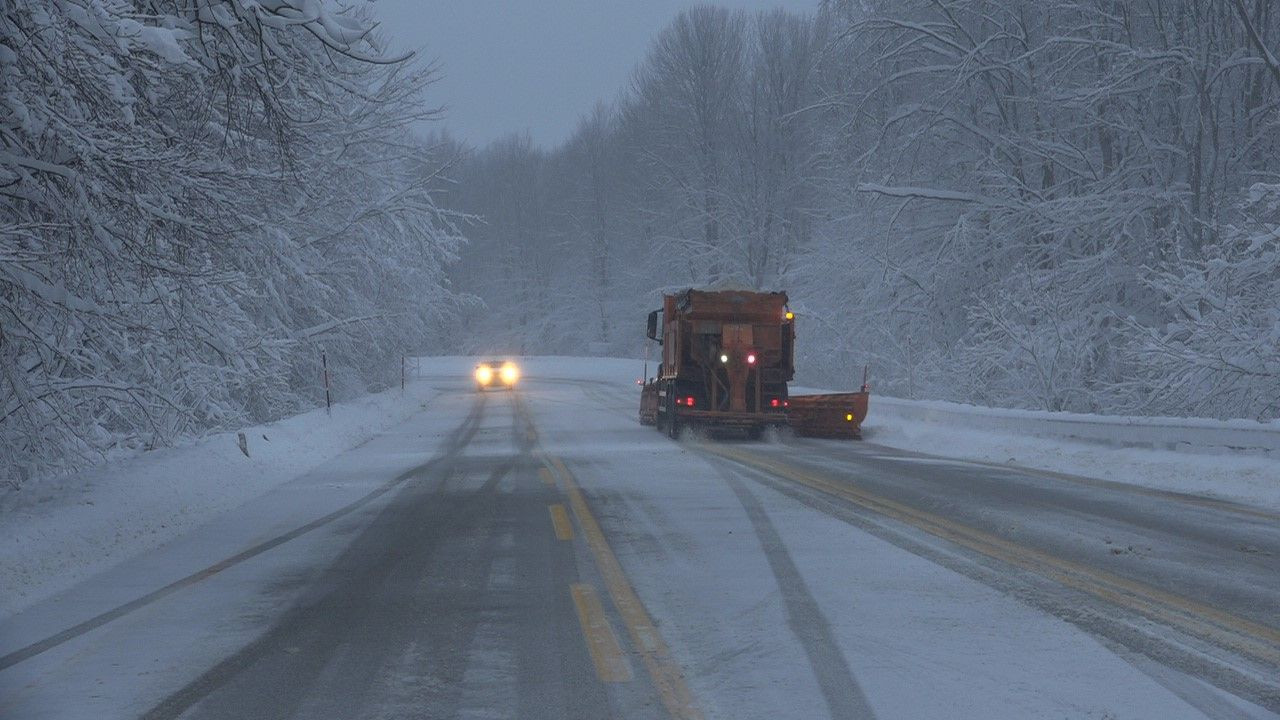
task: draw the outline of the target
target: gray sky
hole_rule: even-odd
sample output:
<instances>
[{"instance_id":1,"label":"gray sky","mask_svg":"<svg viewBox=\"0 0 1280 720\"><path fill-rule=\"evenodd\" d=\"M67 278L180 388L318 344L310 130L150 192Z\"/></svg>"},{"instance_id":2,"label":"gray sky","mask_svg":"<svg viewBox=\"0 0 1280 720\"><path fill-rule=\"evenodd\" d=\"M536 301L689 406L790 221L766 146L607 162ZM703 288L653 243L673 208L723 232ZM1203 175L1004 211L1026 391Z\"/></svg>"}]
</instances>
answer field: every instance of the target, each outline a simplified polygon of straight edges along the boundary
<instances>
[{"instance_id":1,"label":"gray sky","mask_svg":"<svg viewBox=\"0 0 1280 720\"><path fill-rule=\"evenodd\" d=\"M581 114L589 110L597 99L612 100L628 81L633 67L642 60L653 37L681 10L699 3L686 0L375 0L371 6L382 22L381 29L401 49L422 49L424 57L439 59L444 77L431 89L431 102L449 106L445 125L455 136L480 145L514 131L528 130L535 141L550 147L568 138ZM810 13L819 0L718 0L721 6L754 10L779 7Z\"/></svg>"}]
</instances>

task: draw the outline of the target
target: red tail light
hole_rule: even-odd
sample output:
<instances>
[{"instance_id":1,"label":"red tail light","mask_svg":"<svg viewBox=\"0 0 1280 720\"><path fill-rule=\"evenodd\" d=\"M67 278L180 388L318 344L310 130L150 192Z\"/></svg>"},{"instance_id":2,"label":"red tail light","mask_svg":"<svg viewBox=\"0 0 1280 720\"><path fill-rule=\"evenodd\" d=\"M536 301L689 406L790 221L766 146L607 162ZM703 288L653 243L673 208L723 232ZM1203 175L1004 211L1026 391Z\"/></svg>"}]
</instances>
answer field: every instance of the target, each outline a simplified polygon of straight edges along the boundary
<instances>
[{"instance_id":1,"label":"red tail light","mask_svg":"<svg viewBox=\"0 0 1280 720\"><path fill-rule=\"evenodd\" d=\"M789 407L789 401L784 401L783 403L783 407Z\"/></svg>"},{"instance_id":2,"label":"red tail light","mask_svg":"<svg viewBox=\"0 0 1280 720\"><path fill-rule=\"evenodd\" d=\"M756 360L756 355L754 353L747 355L747 360L748 364L755 364Z\"/></svg>"},{"instance_id":3,"label":"red tail light","mask_svg":"<svg viewBox=\"0 0 1280 720\"><path fill-rule=\"evenodd\" d=\"M771 407L779 407L780 403L779 399L775 398L774 398L770 400L770 403Z\"/></svg>"},{"instance_id":4,"label":"red tail light","mask_svg":"<svg viewBox=\"0 0 1280 720\"><path fill-rule=\"evenodd\" d=\"M694 407L695 403L695 398L692 396L688 396L685 400L685 404L690 407Z\"/></svg>"}]
</instances>

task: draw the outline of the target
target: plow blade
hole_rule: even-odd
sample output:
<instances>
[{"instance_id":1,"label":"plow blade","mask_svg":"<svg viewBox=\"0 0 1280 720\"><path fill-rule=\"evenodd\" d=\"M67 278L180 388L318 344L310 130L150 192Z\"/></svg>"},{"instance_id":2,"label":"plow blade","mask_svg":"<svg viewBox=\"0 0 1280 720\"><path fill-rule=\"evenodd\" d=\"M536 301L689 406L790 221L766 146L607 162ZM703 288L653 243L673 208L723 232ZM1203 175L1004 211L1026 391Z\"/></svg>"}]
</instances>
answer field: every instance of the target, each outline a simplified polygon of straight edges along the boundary
<instances>
[{"instance_id":1,"label":"plow blade","mask_svg":"<svg viewBox=\"0 0 1280 720\"><path fill-rule=\"evenodd\" d=\"M869 392L850 392L813 395L793 396L789 398L788 421L796 434L808 437L861 439L860 427L867 414Z\"/></svg>"}]
</instances>

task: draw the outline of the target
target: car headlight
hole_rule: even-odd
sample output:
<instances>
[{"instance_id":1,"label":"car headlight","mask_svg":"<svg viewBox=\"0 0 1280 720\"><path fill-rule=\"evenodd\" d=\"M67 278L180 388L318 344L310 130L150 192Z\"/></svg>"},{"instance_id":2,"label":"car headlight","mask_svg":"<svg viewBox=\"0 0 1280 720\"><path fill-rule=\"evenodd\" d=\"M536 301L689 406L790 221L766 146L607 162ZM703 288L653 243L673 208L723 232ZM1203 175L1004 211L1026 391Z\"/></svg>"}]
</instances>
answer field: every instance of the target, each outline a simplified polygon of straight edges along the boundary
<instances>
[{"instance_id":1,"label":"car headlight","mask_svg":"<svg viewBox=\"0 0 1280 720\"><path fill-rule=\"evenodd\" d=\"M519 376L519 369L512 363L505 363L501 369L501 378L504 384L511 385L515 384Z\"/></svg>"},{"instance_id":2,"label":"car headlight","mask_svg":"<svg viewBox=\"0 0 1280 720\"><path fill-rule=\"evenodd\" d=\"M493 380L493 369L487 365L480 365L475 372L475 377L478 383L482 385L487 385Z\"/></svg>"}]
</instances>

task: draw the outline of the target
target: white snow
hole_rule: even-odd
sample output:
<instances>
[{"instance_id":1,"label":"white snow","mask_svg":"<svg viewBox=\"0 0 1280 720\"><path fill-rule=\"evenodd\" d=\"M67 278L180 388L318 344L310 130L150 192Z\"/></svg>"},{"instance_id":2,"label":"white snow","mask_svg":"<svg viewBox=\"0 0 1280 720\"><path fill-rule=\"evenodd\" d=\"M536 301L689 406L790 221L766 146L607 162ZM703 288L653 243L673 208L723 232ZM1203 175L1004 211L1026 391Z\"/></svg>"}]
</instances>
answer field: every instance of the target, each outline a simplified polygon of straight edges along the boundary
<instances>
[{"instance_id":1,"label":"white snow","mask_svg":"<svg viewBox=\"0 0 1280 720\"><path fill-rule=\"evenodd\" d=\"M867 442L938 456L1044 470L1145 487L1216 498L1280 511L1280 452L1264 452L1258 449L1236 451L1221 445L1192 446L1170 440L1183 450L1126 447L1132 437L1125 431L1146 430L1162 425L1171 437L1202 432L1230 436L1229 428L1236 427L1240 447L1256 446L1261 424L1248 421L1220 421L1160 418L1145 426L1137 418L1113 418L1063 413L1039 413L982 408L948 403L928 403L949 406L947 415L931 422L914 419L915 411L902 401L885 401L872 395L863 434ZM1037 417L1054 415L1086 416L1114 433L1114 444L1052 436L1053 423L1037 422ZM1017 416L1022 428L984 429L983 419ZM1280 427L1272 430L1280 440ZM1061 432L1077 432L1078 426Z\"/></svg>"},{"instance_id":2,"label":"white snow","mask_svg":"<svg viewBox=\"0 0 1280 720\"><path fill-rule=\"evenodd\" d=\"M70 587L83 578L160 545L304 473L421 409L431 396L430 377L467 375L477 360L469 357L436 357L410 363L410 374L421 373L403 397L398 388L351 403L336 405L331 418L321 409L275 423L245 429L251 457L240 455L234 433L218 435L192 445L156 451L72 475L30 482L19 494L6 497L0 532L0 616L9 615ZM974 429L982 423L931 422L912 419L903 401L888 401L873 394L865 430L866 442L938 456L1013 465L1235 501L1280 510L1280 463L1273 457L1220 450L1212 453L1113 447L1004 430L997 432ZM565 382L602 381L627 389L643 376L642 360L546 356L521 359L524 376ZM974 418L1021 413L941 403L951 413L967 413ZM1028 416L1050 416L1054 413L1022 413ZM1194 428L1199 420L1181 423Z\"/></svg>"},{"instance_id":3,"label":"white snow","mask_svg":"<svg viewBox=\"0 0 1280 720\"><path fill-rule=\"evenodd\" d=\"M333 407L331 415L319 409L273 423L244 429L250 456L240 453L236 432L219 434L186 446L163 449L112 462L82 472L35 480L4 497L0 530L0 617L7 616L68 588L88 576L166 542L298 476L372 437L375 433L422 409L433 393L428 383L412 382L404 394L397 388Z\"/></svg>"},{"instance_id":4,"label":"white snow","mask_svg":"<svg viewBox=\"0 0 1280 720\"><path fill-rule=\"evenodd\" d=\"M1232 501L1280 511L1280 423L1261 423L1249 420L1224 421L1196 418L1143 418L989 408L934 401L907 401L875 395L873 388L868 417L863 426L865 442L942 457L1017 466ZM642 360L595 358L540 357L525 360L526 374L557 378L603 380L626 386L643 376ZM1164 439L1175 450L1125 446L1138 442L1148 442L1152 437ZM792 394L833 391L792 385ZM1216 440L1196 442L1197 434L1213 436ZM1081 439L1088 428L1091 440ZM1113 445L1102 442L1109 435ZM656 365L649 362L650 375Z\"/></svg>"},{"instance_id":5,"label":"white snow","mask_svg":"<svg viewBox=\"0 0 1280 720\"><path fill-rule=\"evenodd\" d=\"M1062 620L750 480L749 473L718 473L690 446L675 447L652 429L633 429L625 415L628 396L619 384L600 403L586 387L571 414L535 399L533 404L543 444L562 456L597 509L614 550L677 659L704 714L709 718L828 717L820 675L827 674L840 693L855 682L877 718L1203 718L1203 713L1103 642ZM805 645L838 649L849 674L812 653ZM740 492L754 498L763 519L755 518ZM1241 717L1268 716L1258 708L1242 706ZM1235 702L1219 690L1209 689L1213 702ZM616 437L618 442L598 442L601 436ZM1193 682L1179 674L1172 682ZM772 525L762 534L755 524Z\"/></svg>"},{"instance_id":6,"label":"white snow","mask_svg":"<svg viewBox=\"0 0 1280 720\"><path fill-rule=\"evenodd\" d=\"M692 448L678 446L632 419L640 361L542 357L521 360L541 445L572 468L628 575L671 648L707 718L822 717L827 709L818 673L840 682L840 668L814 666L813 645L836 649L877 717L1100 718L1201 717L1157 677L1082 630L983 584L806 506L736 472L720 473ZM26 567L24 603L70 585L90 571L134 557L0 626L16 647L148 591L360 497L401 470L424 462L469 406L469 393L432 396L433 382L445 387L474 366L473 358L432 358L403 398L397 389L336 408L332 419L319 410L249 432L251 459L239 454L233 434L116 463L57 483L39 483L46 497L3 519L4 583ZM105 627L101 634L72 641L7 671L20 693L10 700L18 715L55 696L84 716L113 716L172 690L270 625L318 562L336 555L367 516L358 514L239 565ZM483 625L470 647L463 694L481 692L514 673L503 639ZM926 442L931 453L954 451L936 438L966 431L875 418L875 399L868 427L880 440ZM989 440L989 447L1050 447L1050 441L1009 436ZM486 427L508 429L503 403L494 403ZM488 581L498 587L510 580L510 566L496 564ZM63 548L63 555L36 552L37 541ZM1160 451L1195 467L1194 453ZM29 560L10 542L22 537ZM113 652L121 642L139 653ZM1206 686L1216 703L1223 693ZM1242 706L1241 715L1263 714Z\"/></svg>"},{"instance_id":7,"label":"white snow","mask_svg":"<svg viewBox=\"0 0 1280 720\"><path fill-rule=\"evenodd\" d=\"M428 376L468 376L477 359L457 356L409 360L411 381L404 396L398 388L334 406L331 416L319 409L273 423L244 429L251 457L246 458L238 449L236 433L222 433L189 445L163 449L107 463L78 473L31 480L18 492L0 496L0 618L14 614L71 587L83 579L165 543L300 476L428 406L433 393ZM628 376L632 363L616 360L547 357L522 360L526 373L559 380L614 380ZM636 362L631 382L640 377L641 364Z\"/></svg>"}]
</instances>

